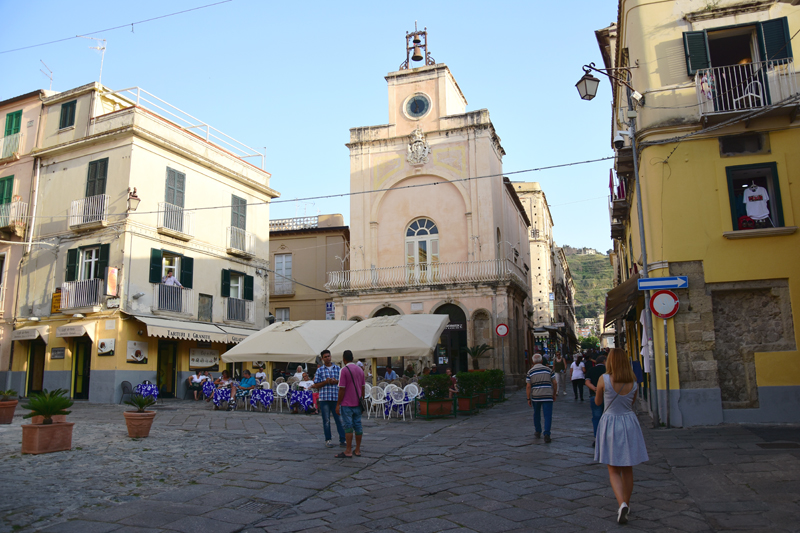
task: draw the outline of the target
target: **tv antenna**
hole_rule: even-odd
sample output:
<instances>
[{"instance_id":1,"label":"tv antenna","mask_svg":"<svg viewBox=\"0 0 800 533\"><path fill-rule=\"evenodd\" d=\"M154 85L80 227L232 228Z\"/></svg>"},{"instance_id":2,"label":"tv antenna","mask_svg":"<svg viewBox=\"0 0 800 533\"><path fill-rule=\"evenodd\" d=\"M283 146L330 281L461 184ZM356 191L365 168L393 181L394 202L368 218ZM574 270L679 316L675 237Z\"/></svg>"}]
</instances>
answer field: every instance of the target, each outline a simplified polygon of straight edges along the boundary
<instances>
[{"instance_id":1,"label":"tv antenna","mask_svg":"<svg viewBox=\"0 0 800 533\"><path fill-rule=\"evenodd\" d=\"M98 42L98 46L94 47L90 47L88 48L97 50L101 52L101 60L100 75L98 81L101 84L103 66L104 60L104 56L106 49L106 45L107 41L104 39L95 38L91 37L77 35L76 37L94 40Z\"/></svg>"},{"instance_id":2,"label":"tv antenna","mask_svg":"<svg viewBox=\"0 0 800 533\"><path fill-rule=\"evenodd\" d=\"M45 68L48 72L43 71L45 70L40 69L40 73L41 72L50 79L50 83L49 90L52 90L53 76L53 72L41 59L40 61Z\"/></svg>"}]
</instances>

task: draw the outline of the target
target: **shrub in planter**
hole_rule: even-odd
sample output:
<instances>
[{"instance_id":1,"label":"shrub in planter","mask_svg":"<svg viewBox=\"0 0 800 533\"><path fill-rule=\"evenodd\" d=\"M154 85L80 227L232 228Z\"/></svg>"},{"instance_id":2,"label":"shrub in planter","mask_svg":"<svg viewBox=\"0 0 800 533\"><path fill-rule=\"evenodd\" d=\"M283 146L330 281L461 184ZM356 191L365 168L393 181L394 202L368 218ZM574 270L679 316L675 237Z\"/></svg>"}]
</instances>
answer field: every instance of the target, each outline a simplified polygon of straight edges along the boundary
<instances>
[{"instance_id":1,"label":"shrub in planter","mask_svg":"<svg viewBox=\"0 0 800 533\"><path fill-rule=\"evenodd\" d=\"M15 409L18 403L17 395L17 391L12 389L0 391L0 424L9 424L12 422Z\"/></svg>"},{"instance_id":2,"label":"shrub in planter","mask_svg":"<svg viewBox=\"0 0 800 533\"><path fill-rule=\"evenodd\" d=\"M453 414L453 400L449 398L450 377L446 375L426 375L419 379L418 383L423 391L423 397L418 399L420 415L428 417L448 416Z\"/></svg>"},{"instance_id":3,"label":"shrub in planter","mask_svg":"<svg viewBox=\"0 0 800 533\"><path fill-rule=\"evenodd\" d=\"M489 389L490 381L489 376L487 376L486 372L476 373L477 393L478 397L477 401L478 407L488 406L490 402L490 393Z\"/></svg>"},{"instance_id":4,"label":"shrub in planter","mask_svg":"<svg viewBox=\"0 0 800 533\"><path fill-rule=\"evenodd\" d=\"M498 401L504 399L505 385L505 379L504 372L499 369L492 369L484 373L488 384L488 388L491 392L491 397L493 401Z\"/></svg>"},{"instance_id":5,"label":"shrub in planter","mask_svg":"<svg viewBox=\"0 0 800 533\"><path fill-rule=\"evenodd\" d=\"M136 438L143 438L148 437L156 413L153 411L147 411L146 408L155 404L155 400L150 396L143 396L135 393L125 404L136 407L136 411L127 411L123 413L125 419L129 437Z\"/></svg>"},{"instance_id":6,"label":"shrub in planter","mask_svg":"<svg viewBox=\"0 0 800 533\"><path fill-rule=\"evenodd\" d=\"M42 424L23 424L22 429L22 454L34 454L47 453L71 449L73 428L74 424L65 422L54 424L52 417L65 416L71 413L65 409L73 405L73 401L66 396L67 392L61 389L57 389L51 392L45 391L32 395L23 408L31 410L23 418L41 417Z\"/></svg>"},{"instance_id":7,"label":"shrub in planter","mask_svg":"<svg viewBox=\"0 0 800 533\"><path fill-rule=\"evenodd\" d=\"M457 403L459 412L473 412L477 410L477 405L478 395L481 377L481 373L460 372L456 376L458 384Z\"/></svg>"},{"instance_id":8,"label":"shrub in planter","mask_svg":"<svg viewBox=\"0 0 800 533\"><path fill-rule=\"evenodd\" d=\"M487 344L483 344L466 348L466 352L470 357L472 361L474 370L479 370L479 359L481 358L488 357L488 351L492 350L493 348Z\"/></svg>"}]
</instances>

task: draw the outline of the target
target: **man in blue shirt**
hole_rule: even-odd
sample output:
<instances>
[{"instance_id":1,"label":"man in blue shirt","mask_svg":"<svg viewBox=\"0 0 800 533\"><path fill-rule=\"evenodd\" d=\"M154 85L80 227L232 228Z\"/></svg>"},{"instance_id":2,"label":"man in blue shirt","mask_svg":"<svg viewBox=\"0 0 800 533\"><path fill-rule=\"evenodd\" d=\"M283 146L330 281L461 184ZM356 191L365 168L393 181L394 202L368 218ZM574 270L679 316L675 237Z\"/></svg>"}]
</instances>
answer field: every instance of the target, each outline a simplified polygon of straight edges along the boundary
<instances>
[{"instance_id":1,"label":"man in blue shirt","mask_svg":"<svg viewBox=\"0 0 800 533\"><path fill-rule=\"evenodd\" d=\"M385 378L387 381L391 381L399 379L397 373L392 370L391 366L387 365L386 369Z\"/></svg>"},{"instance_id":2,"label":"man in blue shirt","mask_svg":"<svg viewBox=\"0 0 800 533\"><path fill-rule=\"evenodd\" d=\"M251 377L251 373L246 368L243 372L243 378L239 381L238 385L234 383L231 386L231 399L228 404L228 410L233 412L236 408L237 400L240 398L246 398L250 391L255 388L256 384L255 378Z\"/></svg>"},{"instance_id":3,"label":"man in blue shirt","mask_svg":"<svg viewBox=\"0 0 800 533\"><path fill-rule=\"evenodd\" d=\"M314 385L311 387L319 392L318 404L322 419L325 438L325 445L329 448L333 447L330 423L330 418L332 410L339 438L340 447L346 446L345 433L341 418L335 411L338 398L339 390L338 386L340 373L340 367L332 363L330 350L322 350L321 355L323 365L317 368L314 378Z\"/></svg>"}]
</instances>

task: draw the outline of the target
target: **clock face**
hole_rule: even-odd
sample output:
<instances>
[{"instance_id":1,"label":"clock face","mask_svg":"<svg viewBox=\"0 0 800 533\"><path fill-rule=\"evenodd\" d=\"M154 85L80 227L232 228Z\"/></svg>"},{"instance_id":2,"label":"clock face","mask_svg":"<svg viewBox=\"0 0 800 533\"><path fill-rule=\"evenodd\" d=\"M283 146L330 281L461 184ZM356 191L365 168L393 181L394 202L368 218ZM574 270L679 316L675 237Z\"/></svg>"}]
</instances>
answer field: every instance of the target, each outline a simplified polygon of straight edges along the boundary
<instances>
[{"instance_id":1,"label":"clock face","mask_svg":"<svg viewBox=\"0 0 800 533\"><path fill-rule=\"evenodd\" d=\"M420 94L412 97L406 102L406 113L413 118L419 118L425 115L430 110L430 102L426 96Z\"/></svg>"}]
</instances>

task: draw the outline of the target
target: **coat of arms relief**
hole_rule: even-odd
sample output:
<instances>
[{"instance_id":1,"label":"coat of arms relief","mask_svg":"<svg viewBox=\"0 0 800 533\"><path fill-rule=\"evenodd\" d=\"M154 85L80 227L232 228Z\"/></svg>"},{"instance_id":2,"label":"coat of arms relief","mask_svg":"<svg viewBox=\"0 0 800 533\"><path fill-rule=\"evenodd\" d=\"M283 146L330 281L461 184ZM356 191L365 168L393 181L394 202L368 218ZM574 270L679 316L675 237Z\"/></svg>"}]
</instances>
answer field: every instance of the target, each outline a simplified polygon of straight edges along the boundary
<instances>
[{"instance_id":1,"label":"coat of arms relief","mask_svg":"<svg viewBox=\"0 0 800 533\"><path fill-rule=\"evenodd\" d=\"M429 145L421 128L417 128L410 136L410 141L408 147L407 161L413 165L422 165L428 163L431 150Z\"/></svg>"}]
</instances>

